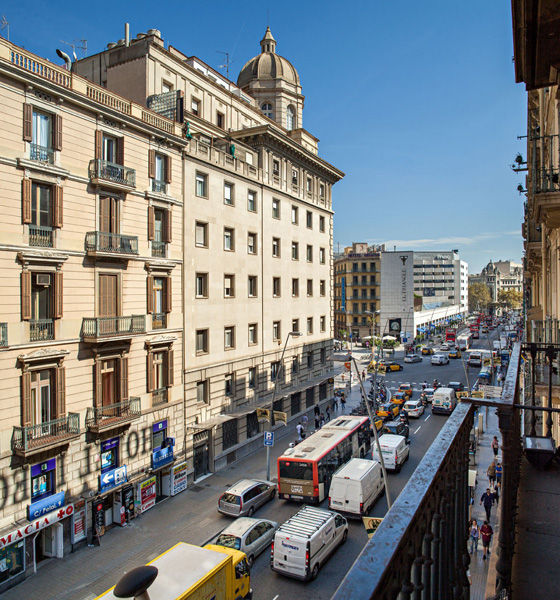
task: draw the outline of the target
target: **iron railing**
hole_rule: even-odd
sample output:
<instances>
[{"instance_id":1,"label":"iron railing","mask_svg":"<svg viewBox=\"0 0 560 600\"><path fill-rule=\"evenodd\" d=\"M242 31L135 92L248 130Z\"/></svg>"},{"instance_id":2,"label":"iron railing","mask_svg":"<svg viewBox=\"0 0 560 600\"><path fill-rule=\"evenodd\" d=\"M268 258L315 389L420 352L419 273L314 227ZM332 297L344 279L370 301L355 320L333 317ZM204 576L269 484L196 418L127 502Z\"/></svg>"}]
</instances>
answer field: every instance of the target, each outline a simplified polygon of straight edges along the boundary
<instances>
[{"instance_id":1,"label":"iron railing","mask_svg":"<svg viewBox=\"0 0 560 600\"><path fill-rule=\"evenodd\" d=\"M37 247L46 247L50 248L53 247L53 229L50 227L42 227L33 225L29 225L29 245Z\"/></svg>"},{"instance_id":2,"label":"iron railing","mask_svg":"<svg viewBox=\"0 0 560 600\"><path fill-rule=\"evenodd\" d=\"M40 319L38 320L30 320L30 341L33 342L39 341L54 340L54 319Z\"/></svg>"},{"instance_id":3,"label":"iron railing","mask_svg":"<svg viewBox=\"0 0 560 600\"><path fill-rule=\"evenodd\" d=\"M139 397L132 397L119 403L97 407L88 407L86 415L86 427L89 429L107 429L118 424L141 417L141 403Z\"/></svg>"},{"instance_id":4,"label":"iron railing","mask_svg":"<svg viewBox=\"0 0 560 600\"><path fill-rule=\"evenodd\" d=\"M163 329L167 328L167 313L152 313L152 329Z\"/></svg>"},{"instance_id":5,"label":"iron railing","mask_svg":"<svg viewBox=\"0 0 560 600\"><path fill-rule=\"evenodd\" d=\"M167 244L166 242L158 241L153 241L152 244L152 255L153 257L164 258L166 257L166 248Z\"/></svg>"},{"instance_id":6,"label":"iron railing","mask_svg":"<svg viewBox=\"0 0 560 600\"><path fill-rule=\"evenodd\" d=\"M156 390L152 392L152 406L163 404L168 402L168 389L162 389Z\"/></svg>"},{"instance_id":7,"label":"iron railing","mask_svg":"<svg viewBox=\"0 0 560 600\"><path fill-rule=\"evenodd\" d=\"M86 232L85 245L86 252L101 252L116 253L126 255L138 255L138 237L98 231Z\"/></svg>"},{"instance_id":8,"label":"iron railing","mask_svg":"<svg viewBox=\"0 0 560 600\"><path fill-rule=\"evenodd\" d=\"M6 323L0 323L0 347L4 347L8 346L8 324Z\"/></svg>"},{"instance_id":9,"label":"iron railing","mask_svg":"<svg viewBox=\"0 0 560 600\"><path fill-rule=\"evenodd\" d=\"M95 179L99 179L131 187L135 187L135 169L100 159L94 159L90 161L89 170L90 178Z\"/></svg>"},{"instance_id":10,"label":"iron railing","mask_svg":"<svg viewBox=\"0 0 560 600\"><path fill-rule=\"evenodd\" d=\"M57 419L48 421L35 425L29 425L21 427L15 426L13 431L12 442L12 450L16 452L25 452L45 447L62 442L71 437L80 435L79 418L79 414L69 412L67 416Z\"/></svg>"},{"instance_id":11,"label":"iron railing","mask_svg":"<svg viewBox=\"0 0 560 600\"><path fill-rule=\"evenodd\" d=\"M155 180L157 179L152 179L152 191L158 193L163 193L163 194L167 193L167 184L165 181Z\"/></svg>"},{"instance_id":12,"label":"iron railing","mask_svg":"<svg viewBox=\"0 0 560 600\"><path fill-rule=\"evenodd\" d=\"M30 147L30 159L36 161L45 162L50 164L54 164L54 149L40 145L31 142Z\"/></svg>"},{"instance_id":13,"label":"iron railing","mask_svg":"<svg viewBox=\"0 0 560 600\"><path fill-rule=\"evenodd\" d=\"M146 329L145 315L133 315L129 316L107 317L83 318L82 329L82 337L95 339L105 337L123 335L121 336L145 333Z\"/></svg>"},{"instance_id":14,"label":"iron railing","mask_svg":"<svg viewBox=\"0 0 560 600\"><path fill-rule=\"evenodd\" d=\"M545 344L560 344L560 323L558 319L552 319L540 320L527 320L527 341L529 342Z\"/></svg>"}]
</instances>

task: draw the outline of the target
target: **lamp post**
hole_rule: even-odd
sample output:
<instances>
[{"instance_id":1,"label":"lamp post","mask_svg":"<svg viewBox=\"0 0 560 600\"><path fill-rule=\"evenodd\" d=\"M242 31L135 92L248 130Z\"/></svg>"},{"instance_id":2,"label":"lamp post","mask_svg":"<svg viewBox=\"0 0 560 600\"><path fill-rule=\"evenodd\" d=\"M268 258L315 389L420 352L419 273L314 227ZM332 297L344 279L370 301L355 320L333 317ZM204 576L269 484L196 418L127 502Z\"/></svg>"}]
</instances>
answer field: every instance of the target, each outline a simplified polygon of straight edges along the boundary
<instances>
[{"instance_id":1,"label":"lamp post","mask_svg":"<svg viewBox=\"0 0 560 600\"><path fill-rule=\"evenodd\" d=\"M372 357L373 359L373 355L374 333L373 335L375 320L375 316L379 315L381 311L379 310L373 311L369 311L365 310L364 313L371 316L372 320L371 335L371 341ZM376 346L376 351L377 349L377 344Z\"/></svg>"},{"instance_id":2,"label":"lamp post","mask_svg":"<svg viewBox=\"0 0 560 600\"><path fill-rule=\"evenodd\" d=\"M295 332L293 331L288 333L283 349L280 360L280 366L276 375L272 396L269 415L269 423L268 432L272 431L272 419L274 408L274 402L276 394L279 379L280 379L283 368L283 360L284 356L287 346L290 337L301 337L303 334L300 332ZM266 478L268 482L270 479L270 462L271 446L267 444L267 474Z\"/></svg>"}]
</instances>

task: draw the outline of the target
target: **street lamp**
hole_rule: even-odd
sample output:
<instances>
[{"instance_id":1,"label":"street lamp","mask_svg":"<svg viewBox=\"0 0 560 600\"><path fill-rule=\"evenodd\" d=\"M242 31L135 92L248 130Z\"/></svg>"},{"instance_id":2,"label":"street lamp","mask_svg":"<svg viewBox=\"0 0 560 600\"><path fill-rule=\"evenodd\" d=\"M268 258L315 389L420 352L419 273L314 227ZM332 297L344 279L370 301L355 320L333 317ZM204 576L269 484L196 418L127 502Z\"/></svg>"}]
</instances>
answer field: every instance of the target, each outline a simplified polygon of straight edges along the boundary
<instances>
[{"instance_id":1,"label":"street lamp","mask_svg":"<svg viewBox=\"0 0 560 600\"><path fill-rule=\"evenodd\" d=\"M374 333L373 335L375 320L375 316L379 315L382 312L379 310L373 311L369 311L365 310L364 313L371 316L372 317L371 338L370 343L371 341L372 355L373 358L373 353Z\"/></svg>"},{"instance_id":2,"label":"street lamp","mask_svg":"<svg viewBox=\"0 0 560 600\"><path fill-rule=\"evenodd\" d=\"M274 409L274 402L276 394L279 379L280 379L283 368L283 360L287 345L290 337L301 337L303 334L300 332L295 332L293 331L288 333L281 356L280 361L280 366L276 375L272 396L269 415L269 424L268 431L270 432L272 429L272 417ZM267 481L271 480L270 479L270 462L271 446L267 444Z\"/></svg>"}]
</instances>

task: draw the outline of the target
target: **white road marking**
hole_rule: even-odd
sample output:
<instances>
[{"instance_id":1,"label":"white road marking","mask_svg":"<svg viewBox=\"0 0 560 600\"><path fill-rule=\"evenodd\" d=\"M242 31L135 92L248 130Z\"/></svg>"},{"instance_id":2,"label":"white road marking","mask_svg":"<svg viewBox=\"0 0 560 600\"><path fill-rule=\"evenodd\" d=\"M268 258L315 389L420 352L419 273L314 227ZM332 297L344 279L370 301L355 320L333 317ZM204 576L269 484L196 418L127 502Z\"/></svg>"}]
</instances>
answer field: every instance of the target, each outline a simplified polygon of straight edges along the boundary
<instances>
[{"instance_id":1,"label":"white road marking","mask_svg":"<svg viewBox=\"0 0 560 600\"><path fill-rule=\"evenodd\" d=\"M420 430L422 426L420 426L414 431L414 435L415 434Z\"/></svg>"},{"instance_id":2,"label":"white road marking","mask_svg":"<svg viewBox=\"0 0 560 600\"><path fill-rule=\"evenodd\" d=\"M432 415L429 415L423 420L427 421L430 417Z\"/></svg>"},{"instance_id":3,"label":"white road marking","mask_svg":"<svg viewBox=\"0 0 560 600\"><path fill-rule=\"evenodd\" d=\"M273 599L273 600L277 600L279 597L279 595L276 595Z\"/></svg>"}]
</instances>

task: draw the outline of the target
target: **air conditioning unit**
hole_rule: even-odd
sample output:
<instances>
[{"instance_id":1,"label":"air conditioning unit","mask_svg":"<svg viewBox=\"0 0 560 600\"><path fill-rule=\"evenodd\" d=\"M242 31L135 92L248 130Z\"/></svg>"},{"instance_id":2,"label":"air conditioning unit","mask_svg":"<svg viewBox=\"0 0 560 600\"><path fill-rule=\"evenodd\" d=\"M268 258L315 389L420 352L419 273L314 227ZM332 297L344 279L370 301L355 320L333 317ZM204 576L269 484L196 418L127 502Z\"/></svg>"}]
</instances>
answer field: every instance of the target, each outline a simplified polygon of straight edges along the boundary
<instances>
[{"instance_id":1,"label":"air conditioning unit","mask_svg":"<svg viewBox=\"0 0 560 600\"><path fill-rule=\"evenodd\" d=\"M37 274L36 277L36 283L37 285L48 286L51 284L51 275L49 274Z\"/></svg>"}]
</instances>

